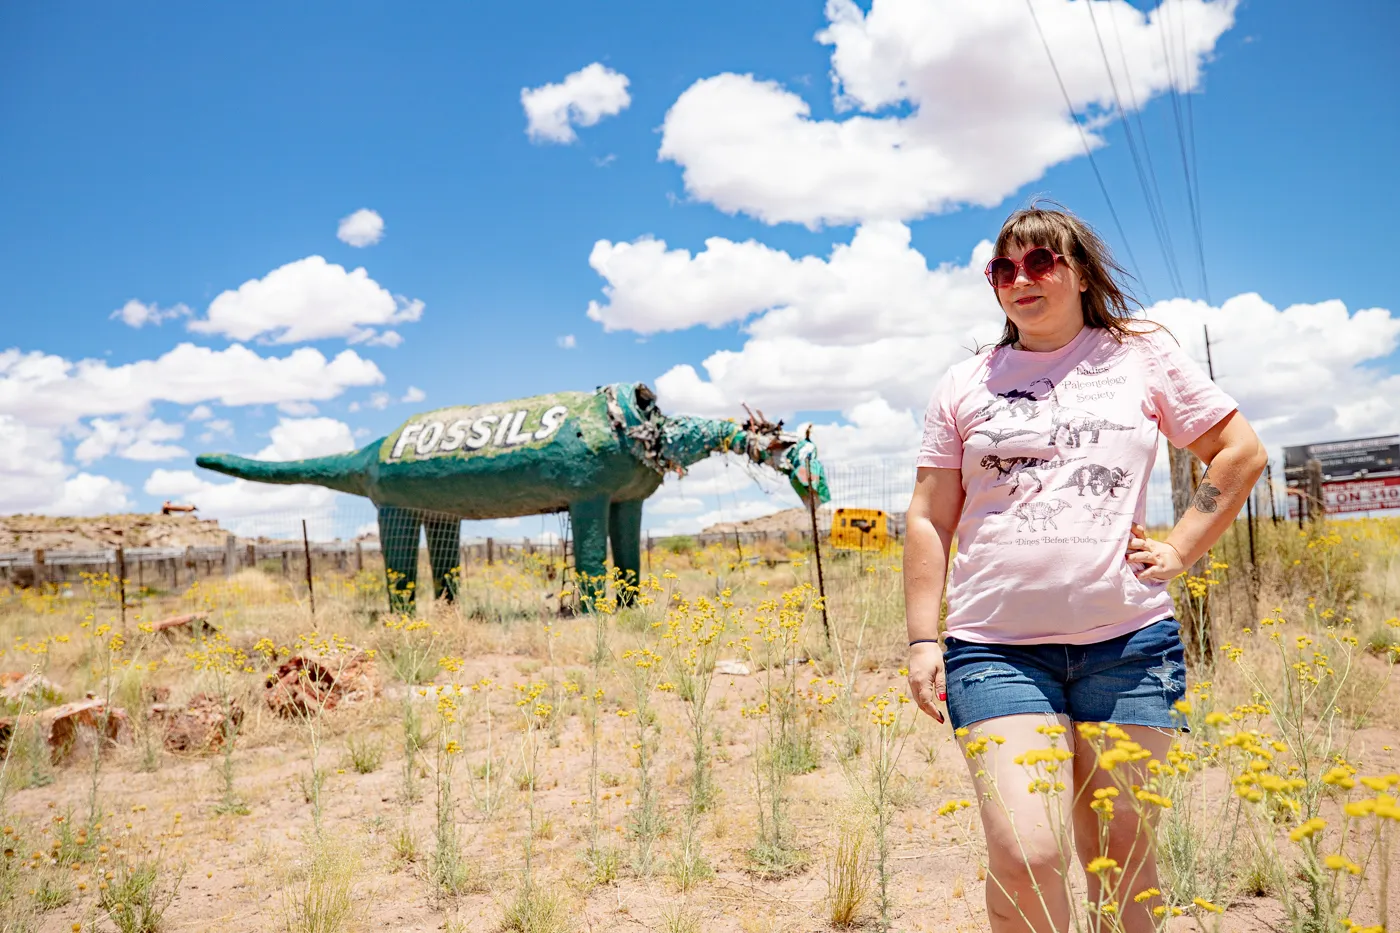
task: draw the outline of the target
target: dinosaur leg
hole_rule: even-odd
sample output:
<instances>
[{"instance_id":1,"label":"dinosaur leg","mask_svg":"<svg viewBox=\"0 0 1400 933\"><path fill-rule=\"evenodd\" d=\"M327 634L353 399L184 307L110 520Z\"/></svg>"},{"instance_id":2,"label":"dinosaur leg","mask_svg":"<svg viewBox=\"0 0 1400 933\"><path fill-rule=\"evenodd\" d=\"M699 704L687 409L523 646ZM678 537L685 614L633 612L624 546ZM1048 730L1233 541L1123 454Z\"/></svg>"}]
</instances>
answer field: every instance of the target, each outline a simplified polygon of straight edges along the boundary
<instances>
[{"instance_id":1,"label":"dinosaur leg","mask_svg":"<svg viewBox=\"0 0 1400 933\"><path fill-rule=\"evenodd\" d=\"M425 517L425 529L435 597L455 601L460 581L460 554L461 520L453 515L431 514Z\"/></svg>"},{"instance_id":2,"label":"dinosaur leg","mask_svg":"<svg viewBox=\"0 0 1400 933\"><path fill-rule=\"evenodd\" d=\"M410 612L414 610L419 539L422 520L421 514L415 510L391 506L382 506L377 509L381 548L384 561L390 612Z\"/></svg>"},{"instance_id":3,"label":"dinosaur leg","mask_svg":"<svg viewBox=\"0 0 1400 933\"><path fill-rule=\"evenodd\" d=\"M610 532L613 560L620 573L621 590L619 604L628 605L635 603L640 579L641 559L641 524L644 499L612 503L610 507Z\"/></svg>"},{"instance_id":4,"label":"dinosaur leg","mask_svg":"<svg viewBox=\"0 0 1400 933\"><path fill-rule=\"evenodd\" d=\"M591 612L596 602L606 596L606 565L610 504L608 496L603 495L577 501L570 504L570 518L574 541L575 569L580 595L581 609Z\"/></svg>"}]
</instances>

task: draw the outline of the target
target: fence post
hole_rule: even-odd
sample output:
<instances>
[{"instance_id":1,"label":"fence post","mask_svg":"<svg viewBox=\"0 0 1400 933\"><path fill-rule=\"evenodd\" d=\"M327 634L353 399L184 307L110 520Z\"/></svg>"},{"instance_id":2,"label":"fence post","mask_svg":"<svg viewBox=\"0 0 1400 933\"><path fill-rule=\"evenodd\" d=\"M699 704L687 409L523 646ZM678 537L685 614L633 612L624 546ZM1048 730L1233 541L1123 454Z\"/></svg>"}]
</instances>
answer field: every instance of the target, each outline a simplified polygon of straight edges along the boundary
<instances>
[{"instance_id":1,"label":"fence post","mask_svg":"<svg viewBox=\"0 0 1400 933\"><path fill-rule=\"evenodd\" d=\"M287 548L283 547L281 551L281 555L282 571L284 578L289 578L289 560Z\"/></svg>"},{"instance_id":2,"label":"fence post","mask_svg":"<svg viewBox=\"0 0 1400 933\"><path fill-rule=\"evenodd\" d=\"M312 579L312 572L311 553L309 547L309 540L306 520L302 519L302 524L306 583L307 583L311 614L314 618L315 612L314 591Z\"/></svg>"},{"instance_id":3,"label":"fence post","mask_svg":"<svg viewBox=\"0 0 1400 933\"><path fill-rule=\"evenodd\" d=\"M486 562L488 566L492 566L494 559L494 542L493 538L489 537L486 540Z\"/></svg>"},{"instance_id":4,"label":"fence post","mask_svg":"<svg viewBox=\"0 0 1400 933\"><path fill-rule=\"evenodd\" d=\"M232 534L228 534L225 541L224 572L226 577L233 575L238 569L237 565L238 561L236 547L236 537Z\"/></svg>"},{"instance_id":5,"label":"fence post","mask_svg":"<svg viewBox=\"0 0 1400 933\"><path fill-rule=\"evenodd\" d=\"M247 564L249 568L257 568L256 546L250 543L245 546L245 555Z\"/></svg>"},{"instance_id":6,"label":"fence post","mask_svg":"<svg viewBox=\"0 0 1400 933\"><path fill-rule=\"evenodd\" d=\"M1272 464L1270 462L1266 464L1266 479L1269 496L1269 501L1271 513L1271 519L1273 524L1277 525L1279 521L1272 478Z\"/></svg>"},{"instance_id":7,"label":"fence post","mask_svg":"<svg viewBox=\"0 0 1400 933\"><path fill-rule=\"evenodd\" d=\"M1307 462L1306 491L1308 502L1308 516L1310 520L1319 522L1325 519L1325 504L1323 499L1322 482L1322 463L1316 459L1311 459Z\"/></svg>"},{"instance_id":8,"label":"fence post","mask_svg":"<svg viewBox=\"0 0 1400 933\"><path fill-rule=\"evenodd\" d=\"M40 548L33 550L33 561L34 583L35 587L41 589L46 580L45 565L45 549Z\"/></svg>"},{"instance_id":9,"label":"fence post","mask_svg":"<svg viewBox=\"0 0 1400 933\"><path fill-rule=\"evenodd\" d=\"M363 572L364 566L363 541L357 540L355 544L355 568L357 573Z\"/></svg>"},{"instance_id":10,"label":"fence post","mask_svg":"<svg viewBox=\"0 0 1400 933\"><path fill-rule=\"evenodd\" d=\"M830 648L832 641L825 596L823 571L819 541L816 506L816 492L807 495L811 523L814 557L816 563L819 597L822 602L822 620L826 643Z\"/></svg>"},{"instance_id":11,"label":"fence post","mask_svg":"<svg viewBox=\"0 0 1400 933\"><path fill-rule=\"evenodd\" d=\"M1253 504L1255 489L1252 488L1246 500L1246 517L1248 529L1250 572L1250 589L1251 599L1256 599L1258 579L1256 553L1254 508Z\"/></svg>"},{"instance_id":12,"label":"fence post","mask_svg":"<svg viewBox=\"0 0 1400 933\"><path fill-rule=\"evenodd\" d=\"M126 567L124 547L118 543L115 554L117 567L120 611L120 622L122 631L126 631L126 594L125 589ZM121 535L120 530L116 534Z\"/></svg>"},{"instance_id":13,"label":"fence post","mask_svg":"<svg viewBox=\"0 0 1400 933\"><path fill-rule=\"evenodd\" d=\"M1183 602L1184 616L1182 629L1188 653L1196 660L1208 661L1213 656L1213 644L1209 587L1198 601L1188 598ZM1174 521L1178 522L1190 506L1200 479L1198 460L1188 451L1168 444ZM1203 576L1208 558L1208 553L1188 569L1187 573L1194 576Z\"/></svg>"}]
</instances>

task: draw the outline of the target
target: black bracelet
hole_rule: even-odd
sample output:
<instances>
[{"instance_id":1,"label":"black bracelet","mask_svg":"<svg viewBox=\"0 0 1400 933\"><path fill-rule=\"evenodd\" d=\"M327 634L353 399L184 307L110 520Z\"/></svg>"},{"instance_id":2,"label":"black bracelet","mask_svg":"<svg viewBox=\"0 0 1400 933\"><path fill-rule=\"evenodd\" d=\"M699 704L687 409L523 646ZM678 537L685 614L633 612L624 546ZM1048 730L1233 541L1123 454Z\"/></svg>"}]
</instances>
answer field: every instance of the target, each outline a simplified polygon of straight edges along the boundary
<instances>
[{"instance_id":1,"label":"black bracelet","mask_svg":"<svg viewBox=\"0 0 1400 933\"><path fill-rule=\"evenodd\" d=\"M927 639L917 639L909 642L909 646L911 647L917 644L924 643L939 643L939 638L929 638Z\"/></svg>"}]
</instances>

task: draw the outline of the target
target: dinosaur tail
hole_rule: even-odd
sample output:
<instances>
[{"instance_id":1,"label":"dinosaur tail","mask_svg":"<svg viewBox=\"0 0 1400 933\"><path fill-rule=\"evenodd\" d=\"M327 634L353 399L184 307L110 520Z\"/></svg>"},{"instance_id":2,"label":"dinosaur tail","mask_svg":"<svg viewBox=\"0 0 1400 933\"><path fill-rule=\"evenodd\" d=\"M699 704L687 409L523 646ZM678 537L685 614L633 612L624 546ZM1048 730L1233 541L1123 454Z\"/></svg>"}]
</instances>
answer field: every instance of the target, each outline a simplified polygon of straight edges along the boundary
<instances>
[{"instance_id":1,"label":"dinosaur tail","mask_svg":"<svg viewBox=\"0 0 1400 933\"><path fill-rule=\"evenodd\" d=\"M258 482L278 484L309 484L321 486L352 494L367 495L369 483L369 465L377 457L379 441L360 450L303 460L278 462L257 460L229 454L204 454L196 457L196 464L201 467L238 478Z\"/></svg>"}]
</instances>

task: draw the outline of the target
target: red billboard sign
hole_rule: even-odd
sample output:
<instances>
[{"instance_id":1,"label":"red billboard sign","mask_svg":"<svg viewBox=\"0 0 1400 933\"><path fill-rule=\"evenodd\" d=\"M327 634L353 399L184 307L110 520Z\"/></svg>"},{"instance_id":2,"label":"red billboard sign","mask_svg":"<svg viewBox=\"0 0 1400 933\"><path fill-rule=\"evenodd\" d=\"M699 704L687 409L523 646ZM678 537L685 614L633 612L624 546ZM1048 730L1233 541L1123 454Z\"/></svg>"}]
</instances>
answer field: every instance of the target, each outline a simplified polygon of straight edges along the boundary
<instances>
[{"instance_id":1,"label":"red billboard sign","mask_svg":"<svg viewBox=\"0 0 1400 933\"><path fill-rule=\"evenodd\" d=\"M1375 479L1363 479L1324 483L1322 487L1324 503L1326 512L1335 514L1394 508L1400 508L1400 475Z\"/></svg>"}]
</instances>

